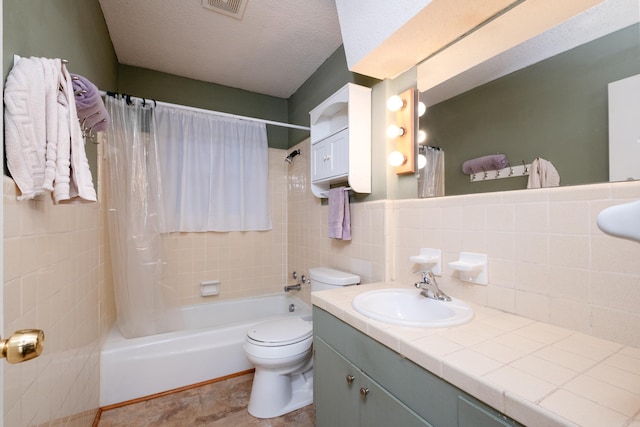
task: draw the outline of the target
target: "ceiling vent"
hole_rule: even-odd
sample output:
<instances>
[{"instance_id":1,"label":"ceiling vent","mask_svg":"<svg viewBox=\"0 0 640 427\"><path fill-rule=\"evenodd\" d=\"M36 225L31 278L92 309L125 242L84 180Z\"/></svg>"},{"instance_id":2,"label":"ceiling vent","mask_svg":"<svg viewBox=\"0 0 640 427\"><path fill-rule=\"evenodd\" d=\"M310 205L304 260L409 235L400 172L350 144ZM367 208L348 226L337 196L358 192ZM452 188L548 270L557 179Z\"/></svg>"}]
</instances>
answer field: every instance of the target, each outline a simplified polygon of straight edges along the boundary
<instances>
[{"instance_id":1,"label":"ceiling vent","mask_svg":"<svg viewBox=\"0 0 640 427\"><path fill-rule=\"evenodd\" d=\"M202 0L202 4L204 8L213 11L241 20L248 0Z\"/></svg>"}]
</instances>

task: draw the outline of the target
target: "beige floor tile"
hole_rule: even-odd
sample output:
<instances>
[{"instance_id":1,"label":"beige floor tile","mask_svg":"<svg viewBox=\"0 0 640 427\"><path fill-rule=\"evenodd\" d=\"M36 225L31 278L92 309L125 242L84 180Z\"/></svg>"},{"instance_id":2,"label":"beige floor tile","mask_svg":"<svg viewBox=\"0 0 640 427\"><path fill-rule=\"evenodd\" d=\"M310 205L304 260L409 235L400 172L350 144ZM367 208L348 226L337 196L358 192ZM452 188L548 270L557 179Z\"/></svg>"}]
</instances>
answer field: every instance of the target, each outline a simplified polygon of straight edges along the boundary
<instances>
[{"instance_id":1,"label":"beige floor tile","mask_svg":"<svg viewBox=\"0 0 640 427\"><path fill-rule=\"evenodd\" d=\"M231 426L282 427L286 426L313 427L315 419L313 404L283 416L269 419L259 419L250 415L247 410L253 376L249 374L167 395L102 412L99 427L212 427Z\"/></svg>"}]
</instances>

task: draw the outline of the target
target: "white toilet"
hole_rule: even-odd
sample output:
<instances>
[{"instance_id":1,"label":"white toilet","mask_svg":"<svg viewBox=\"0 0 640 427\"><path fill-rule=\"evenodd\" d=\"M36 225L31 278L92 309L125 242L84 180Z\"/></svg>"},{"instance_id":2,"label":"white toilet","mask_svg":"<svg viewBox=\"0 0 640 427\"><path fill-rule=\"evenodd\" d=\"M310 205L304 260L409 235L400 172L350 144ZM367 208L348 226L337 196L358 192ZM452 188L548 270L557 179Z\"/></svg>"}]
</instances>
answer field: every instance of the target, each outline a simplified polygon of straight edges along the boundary
<instances>
[{"instance_id":1,"label":"white toilet","mask_svg":"<svg viewBox=\"0 0 640 427\"><path fill-rule=\"evenodd\" d=\"M258 323L248 331L244 347L248 359L256 367L248 409L249 413L258 418L272 418L295 410L312 403L313 397L312 332L312 321L297 317L288 317ZM317 267L309 270L312 292L357 284L361 281L359 276L324 267Z\"/></svg>"}]
</instances>

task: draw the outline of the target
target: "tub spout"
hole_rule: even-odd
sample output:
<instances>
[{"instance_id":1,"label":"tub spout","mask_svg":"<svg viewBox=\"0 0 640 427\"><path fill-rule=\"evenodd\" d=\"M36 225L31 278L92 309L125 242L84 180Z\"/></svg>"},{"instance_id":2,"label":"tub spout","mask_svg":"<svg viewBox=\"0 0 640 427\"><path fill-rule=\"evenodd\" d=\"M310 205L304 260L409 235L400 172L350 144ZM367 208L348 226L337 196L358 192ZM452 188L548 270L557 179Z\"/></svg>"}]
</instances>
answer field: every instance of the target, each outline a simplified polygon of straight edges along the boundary
<instances>
[{"instance_id":1,"label":"tub spout","mask_svg":"<svg viewBox=\"0 0 640 427\"><path fill-rule=\"evenodd\" d=\"M297 290L297 291L301 290L301 284L299 283L295 285L288 285L284 287L284 291L287 292L291 291L292 290Z\"/></svg>"}]
</instances>

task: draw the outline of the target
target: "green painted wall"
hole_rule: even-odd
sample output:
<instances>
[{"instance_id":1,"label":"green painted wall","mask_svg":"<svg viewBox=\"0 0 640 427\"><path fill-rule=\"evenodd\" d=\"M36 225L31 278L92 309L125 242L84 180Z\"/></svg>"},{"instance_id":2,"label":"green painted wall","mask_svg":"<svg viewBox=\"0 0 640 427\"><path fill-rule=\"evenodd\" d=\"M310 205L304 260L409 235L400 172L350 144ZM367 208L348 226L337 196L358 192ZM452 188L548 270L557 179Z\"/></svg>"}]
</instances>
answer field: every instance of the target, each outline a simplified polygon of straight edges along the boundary
<instances>
[{"instance_id":1,"label":"green painted wall","mask_svg":"<svg viewBox=\"0 0 640 427\"><path fill-rule=\"evenodd\" d=\"M310 123L309 112L347 83L353 83L372 88L379 80L366 76L350 72L347 66L344 47L340 46L289 99L288 122L308 127ZM309 136L309 132L295 129L289 129L289 147L294 146Z\"/></svg>"},{"instance_id":2,"label":"green painted wall","mask_svg":"<svg viewBox=\"0 0 640 427\"><path fill-rule=\"evenodd\" d=\"M117 61L98 0L3 0L3 39L4 43L3 66L3 83L13 64L13 55L55 58L63 58L69 60L68 69L72 72L85 76L103 90L115 90L117 83ZM86 149L95 184L97 180L97 152L95 144L87 144Z\"/></svg>"},{"instance_id":3,"label":"green painted wall","mask_svg":"<svg viewBox=\"0 0 640 427\"><path fill-rule=\"evenodd\" d=\"M465 160L490 154L505 153L513 164L530 163L536 156L550 160L558 170L561 177L561 185L574 185L608 181L608 128L607 83L640 73L640 26L637 24L516 72L431 107L421 121L421 127L428 129L430 145L439 146L445 150L445 193L451 195L526 188L526 178L515 178L469 183L469 177L461 172L461 165Z\"/></svg>"},{"instance_id":4,"label":"green painted wall","mask_svg":"<svg viewBox=\"0 0 640 427\"><path fill-rule=\"evenodd\" d=\"M282 122L288 122L287 114L288 108L286 99L260 94L253 92L177 76L156 71L121 64L118 68L118 92L140 97L154 99L161 101L200 108ZM284 149L289 148L287 128L277 126L267 125L268 143L270 147Z\"/></svg>"}]
</instances>

